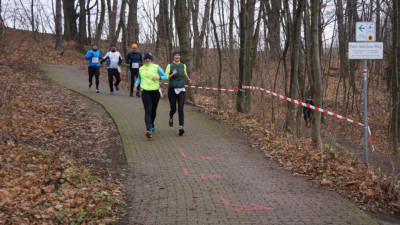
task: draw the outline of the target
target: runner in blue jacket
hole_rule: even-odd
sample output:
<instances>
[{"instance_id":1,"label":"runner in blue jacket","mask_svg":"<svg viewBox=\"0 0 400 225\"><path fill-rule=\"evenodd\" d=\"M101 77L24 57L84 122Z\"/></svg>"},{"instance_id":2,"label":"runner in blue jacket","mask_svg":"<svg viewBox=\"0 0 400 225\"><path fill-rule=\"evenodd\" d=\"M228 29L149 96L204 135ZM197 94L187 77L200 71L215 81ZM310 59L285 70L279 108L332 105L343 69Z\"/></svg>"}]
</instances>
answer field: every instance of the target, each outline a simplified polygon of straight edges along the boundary
<instances>
[{"instance_id":1,"label":"runner in blue jacket","mask_svg":"<svg viewBox=\"0 0 400 225\"><path fill-rule=\"evenodd\" d=\"M96 93L99 93L99 81L100 69L100 65L99 61L102 57L101 52L97 49L97 45L96 44L92 44L92 49L88 51L85 57L86 60L89 60L88 75L89 73L89 89L91 89L92 83L93 75L95 76L96 84Z\"/></svg>"}]
</instances>

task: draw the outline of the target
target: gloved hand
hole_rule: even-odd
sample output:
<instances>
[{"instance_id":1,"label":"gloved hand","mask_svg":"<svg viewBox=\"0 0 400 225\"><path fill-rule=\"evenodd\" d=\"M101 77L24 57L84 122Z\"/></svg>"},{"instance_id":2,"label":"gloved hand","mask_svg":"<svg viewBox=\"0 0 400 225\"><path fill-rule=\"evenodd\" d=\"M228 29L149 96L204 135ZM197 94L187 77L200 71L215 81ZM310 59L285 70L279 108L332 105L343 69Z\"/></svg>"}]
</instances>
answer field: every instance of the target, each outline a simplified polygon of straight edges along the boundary
<instances>
[{"instance_id":1,"label":"gloved hand","mask_svg":"<svg viewBox=\"0 0 400 225\"><path fill-rule=\"evenodd\" d=\"M92 51L92 56L94 56L94 53Z\"/></svg>"}]
</instances>

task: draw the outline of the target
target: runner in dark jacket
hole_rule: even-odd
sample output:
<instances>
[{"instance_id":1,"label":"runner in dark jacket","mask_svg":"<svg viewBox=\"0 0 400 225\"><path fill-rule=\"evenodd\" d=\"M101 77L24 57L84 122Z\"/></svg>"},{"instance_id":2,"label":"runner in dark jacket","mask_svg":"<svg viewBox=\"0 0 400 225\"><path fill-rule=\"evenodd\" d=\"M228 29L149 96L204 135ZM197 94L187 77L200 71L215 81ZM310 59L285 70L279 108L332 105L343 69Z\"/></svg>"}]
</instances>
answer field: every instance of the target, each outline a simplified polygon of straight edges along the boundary
<instances>
[{"instance_id":1,"label":"runner in dark jacket","mask_svg":"<svg viewBox=\"0 0 400 225\"><path fill-rule=\"evenodd\" d=\"M168 97L170 104L169 122L169 126L172 127L173 125L173 116L176 112L176 105L178 102L179 126L179 134L181 137L184 133L184 105L186 92L185 87L184 80L185 76L189 83L191 83L191 80L187 74L186 65L180 62L181 56L181 52L177 51L173 53L173 61L167 67L165 72L169 80Z\"/></svg>"},{"instance_id":2,"label":"runner in dark jacket","mask_svg":"<svg viewBox=\"0 0 400 225\"><path fill-rule=\"evenodd\" d=\"M132 51L127 54L125 61L130 64L129 66L131 75L131 79L130 96L133 97L133 88L139 73L139 69L143 64L142 57L141 53L137 51L138 46L136 45L138 44L133 44L132 47ZM140 89L140 87L138 87L138 90L136 94L137 97L140 97L139 91Z\"/></svg>"}]
</instances>

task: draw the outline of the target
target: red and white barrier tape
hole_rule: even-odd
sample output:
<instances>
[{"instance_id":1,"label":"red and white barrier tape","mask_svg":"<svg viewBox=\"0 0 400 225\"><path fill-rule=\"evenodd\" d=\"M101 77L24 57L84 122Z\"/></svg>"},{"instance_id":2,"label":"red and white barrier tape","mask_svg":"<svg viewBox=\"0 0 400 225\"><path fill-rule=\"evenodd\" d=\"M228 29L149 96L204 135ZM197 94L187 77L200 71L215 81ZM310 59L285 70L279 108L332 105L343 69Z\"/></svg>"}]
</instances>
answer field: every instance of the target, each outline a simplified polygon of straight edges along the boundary
<instances>
[{"instance_id":1,"label":"red and white barrier tape","mask_svg":"<svg viewBox=\"0 0 400 225\"><path fill-rule=\"evenodd\" d=\"M292 99L287 97L270 91L263 88L251 86L242 86L243 89L258 90L262 91L280 98L305 107L322 112L322 113L330 115L342 120L343 120L362 126L365 128L364 124L361 123L342 116L334 113L315 106L296 100ZM370 138L372 149L374 151L375 151L373 143L372 134L369 126L367 126Z\"/></svg>"},{"instance_id":2,"label":"red and white barrier tape","mask_svg":"<svg viewBox=\"0 0 400 225\"><path fill-rule=\"evenodd\" d=\"M217 88L207 87L195 86L189 85L185 85L185 87L190 88L198 89L211 90L222 91L233 92L237 92L241 90L239 89L229 89ZM160 84L167 84L167 85L170 83L166 82L160 82Z\"/></svg>"}]
</instances>

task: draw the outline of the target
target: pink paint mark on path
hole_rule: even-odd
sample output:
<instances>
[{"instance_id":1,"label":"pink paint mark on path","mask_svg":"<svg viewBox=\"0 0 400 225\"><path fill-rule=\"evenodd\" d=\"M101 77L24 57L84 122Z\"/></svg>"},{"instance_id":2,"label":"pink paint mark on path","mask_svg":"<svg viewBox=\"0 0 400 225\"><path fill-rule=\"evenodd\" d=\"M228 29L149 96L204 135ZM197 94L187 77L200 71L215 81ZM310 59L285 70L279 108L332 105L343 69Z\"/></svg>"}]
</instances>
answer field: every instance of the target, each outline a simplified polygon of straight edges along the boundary
<instances>
[{"instance_id":1,"label":"pink paint mark on path","mask_svg":"<svg viewBox=\"0 0 400 225\"><path fill-rule=\"evenodd\" d=\"M272 210L273 208L261 206L253 203L248 203L248 205L241 205L233 204L224 199L222 196L219 197L225 205L234 206L234 207L238 207L240 208L235 208L232 210L237 211L242 211L259 210Z\"/></svg>"},{"instance_id":2,"label":"pink paint mark on path","mask_svg":"<svg viewBox=\"0 0 400 225\"><path fill-rule=\"evenodd\" d=\"M206 174L199 174L197 175L189 174L187 169L185 168L183 168L184 174L187 176L199 177L203 179L215 178L219 178L223 176L216 175Z\"/></svg>"},{"instance_id":3,"label":"pink paint mark on path","mask_svg":"<svg viewBox=\"0 0 400 225\"><path fill-rule=\"evenodd\" d=\"M198 155L194 157L187 156L181 148L179 148L180 151L183 157L186 158L194 160L201 160L216 159L220 159L216 157L210 157L206 156Z\"/></svg>"}]
</instances>

